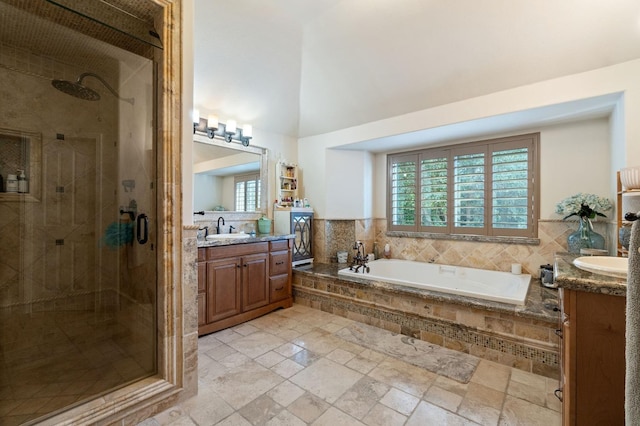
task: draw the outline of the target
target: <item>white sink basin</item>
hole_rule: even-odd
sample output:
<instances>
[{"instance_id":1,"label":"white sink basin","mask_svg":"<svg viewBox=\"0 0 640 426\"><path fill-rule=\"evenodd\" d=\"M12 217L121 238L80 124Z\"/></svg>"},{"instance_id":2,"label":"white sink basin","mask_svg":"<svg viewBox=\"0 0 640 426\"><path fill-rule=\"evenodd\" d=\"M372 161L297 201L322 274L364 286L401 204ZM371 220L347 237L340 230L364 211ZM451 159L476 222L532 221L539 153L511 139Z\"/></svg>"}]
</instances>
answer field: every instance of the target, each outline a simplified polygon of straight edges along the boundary
<instances>
[{"instance_id":1,"label":"white sink basin","mask_svg":"<svg viewBox=\"0 0 640 426\"><path fill-rule=\"evenodd\" d=\"M231 234L230 233L226 234L217 234L207 235L206 240L210 241L214 240L235 239L243 239L248 238L251 236L249 234L241 233L235 233Z\"/></svg>"},{"instance_id":2,"label":"white sink basin","mask_svg":"<svg viewBox=\"0 0 640 426\"><path fill-rule=\"evenodd\" d=\"M591 272L621 278L626 278L628 269L628 258L605 256L584 256L575 259L573 262L576 267Z\"/></svg>"}]
</instances>

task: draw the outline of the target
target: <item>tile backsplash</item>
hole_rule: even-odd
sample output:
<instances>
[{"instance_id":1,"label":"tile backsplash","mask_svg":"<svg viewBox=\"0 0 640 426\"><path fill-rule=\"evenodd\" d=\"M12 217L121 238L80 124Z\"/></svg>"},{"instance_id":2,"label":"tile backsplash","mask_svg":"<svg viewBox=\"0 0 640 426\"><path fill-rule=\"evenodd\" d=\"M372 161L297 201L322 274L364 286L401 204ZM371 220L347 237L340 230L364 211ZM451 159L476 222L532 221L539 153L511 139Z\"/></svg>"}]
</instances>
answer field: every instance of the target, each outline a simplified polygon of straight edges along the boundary
<instances>
[{"instance_id":1,"label":"tile backsplash","mask_svg":"<svg viewBox=\"0 0 640 426\"><path fill-rule=\"evenodd\" d=\"M510 271L512 262L522 264L522 271L536 276L541 265L553 262L553 253L567 250L566 237L577 229L577 223L573 221L551 220L541 220L538 224L538 238L541 242L537 245L494 242L486 242L404 237L390 237L386 235L386 219L338 220L317 219L314 223L315 240L314 247L316 261L326 263L334 262L337 250L348 250L351 257L353 241L360 240L364 242L368 253L373 251L373 242L377 242L381 252L385 244L389 244L392 258L438 263L492 270ZM612 254L615 243L615 224L602 221L593 222L595 231L605 236L606 246Z\"/></svg>"}]
</instances>

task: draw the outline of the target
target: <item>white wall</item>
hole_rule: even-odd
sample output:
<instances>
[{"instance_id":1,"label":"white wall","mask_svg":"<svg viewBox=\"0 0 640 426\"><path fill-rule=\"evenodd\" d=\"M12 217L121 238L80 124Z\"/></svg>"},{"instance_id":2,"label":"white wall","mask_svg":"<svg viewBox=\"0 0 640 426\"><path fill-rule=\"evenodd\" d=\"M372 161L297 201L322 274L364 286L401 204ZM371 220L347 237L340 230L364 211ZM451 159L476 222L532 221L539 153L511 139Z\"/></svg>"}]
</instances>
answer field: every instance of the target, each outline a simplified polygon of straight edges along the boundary
<instances>
[{"instance_id":1,"label":"white wall","mask_svg":"<svg viewBox=\"0 0 640 426\"><path fill-rule=\"evenodd\" d=\"M326 217L334 219L357 219L365 217L371 217L373 204L373 167L373 154L362 151L326 150L326 164L325 181L328 189L327 194L329 198L326 202L327 208ZM314 206L314 200L310 198L310 204Z\"/></svg>"},{"instance_id":2,"label":"white wall","mask_svg":"<svg viewBox=\"0 0 640 426\"><path fill-rule=\"evenodd\" d=\"M640 115L640 59L625 63L517 88L370 123L326 134L299 139L299 164L305 172L305 184L306 195L315 202L314 207L319 218L327 218L328 204L335 201L324 177L327 166L326 149L363 141L448 125L558 104L620 92L624 93L619 112L624 118L611 122L612 131L603 137L610 142L611 134L623 135L624 142L614 141L615 150L609 144L595 168L601 166L602 176L591 183L599 184L599 179L603 179L606 185L605 194L612 198L615 194L611 192L611 183L615 176L612 164L633 164L640 155L640 121L634 118ZM582 146L580 138L576 138L560 148L578 150ZM376 188L380 187L381 171L379 158L375 163ZM621 151L619 145L624 145L625 159L611 159L612 152L618 157ZM549 200L542 203L546 216L553 201ZM374 212L377 217L383 211L376 207ZM376 205L379 206L379 191L376 191ZM602 136L602 125L598 135ZM568 193L571 188L564 188ZM591 145L597 144L593 139ZM553 131L549 136L554 137Z\"/></svg>"},{"instance_id":3,"label":"white wall","mask_svg":"<svg viewBox=\"0 0 640 426\"><path fill-rule=\"evenodd\" d=\"M232 204L227 205L223 204L223 178L203 173L196 173L194 176L194 200L193 211L211 210L215 207L221 205L230 210L234 209L233 208Z\"/></svg>"},{"instance_id":4,"label":"white wall","mask_svg":"<svg viewBox=\"0 0 640 426\"><path fill-rule=\"evenodd\" d=\"M559 215L555 214L555 207L557 203L568 196L581 192L597 194L609 198L613 203L614 197L610 187L610 175L615 173L611 168L610 153L611 149L609 121L606 117L545 127L526 129L519 133L540 132L540 191L541 195L540 219L561 219ZM374 168L380 171L375 174L375 191L374 218L386 218L386 154L377 154L374 160ZM496 134L484 139L507 136L507 134ZM609 218L613 218L611 211L605 213ZM458 142L466 142L470 140L462 140Z\"/></svg>"}]
</instances>

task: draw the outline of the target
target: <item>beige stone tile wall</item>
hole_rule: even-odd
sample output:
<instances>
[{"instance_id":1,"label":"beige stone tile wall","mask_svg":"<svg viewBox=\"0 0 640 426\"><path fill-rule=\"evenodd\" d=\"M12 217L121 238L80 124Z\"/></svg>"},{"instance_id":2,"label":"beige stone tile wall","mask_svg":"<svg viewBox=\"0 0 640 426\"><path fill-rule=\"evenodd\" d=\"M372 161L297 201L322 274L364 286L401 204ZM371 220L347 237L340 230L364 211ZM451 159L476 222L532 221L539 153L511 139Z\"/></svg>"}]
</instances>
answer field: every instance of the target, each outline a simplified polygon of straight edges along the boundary
<instances>
[{"instance_id":1,"label":"beige stone tile wall","mask_svg":"<svg viewBox=\"0 0 640 426\"><path fill-rule=\"evenodd\" d=\"M117 99L110 100L105 92L105 102L96 103L86 102L82 109L77 108L78 100L57 91L51 86L51 78L63 78L73 80L83 71L90 71L107 76L113 75L112 66L96 62L93 69L75 66L1 43L0 48L0 78L4 83L0 89L0 96L5 99L4 112L0 119L0 128L40 134L41 138L30 147L30 155L41 155L44 166L40 175L28 175L30 186L42 188L39 199L21 202L6 196L0 202L0 230L3 236L3 246L0 258L0 302L3 307L36 304L39 310L60 306L61 293L64 299L100 291L107 293L117 282L121 259L118 252L94 243L96 238L100 238L110 222L117 220L118 202L112 191L96 191L96 182L107 182L115 186L117 181L117 152L113 142L118 139ZM59 157L74 165L74 174L64 168L52 167ZM106 296L97 300L104 303L101 307L107 309L118 301ZM70 225L77 226L87 224L76 236L70 232ZM4 177L12 170L5 170L8 164L0 165L0 171ZM67 152L73 152L77 158L68 159ZM62 268L54 268L57 264L67 265ZM41 105L56 105L44 109ZM48 304L44 301L57 301ZM88 239L80 235L89 235Z\"/></svg>"},{"instance_id":2,"label":"beige stone tile wall","mask_svg":"<svg viewBox=\"0 0 640 426\"><path fill-rule=\"evenodd\" d=\"M534 245L428 239L391 237L385 236L387 223L385 219L375 219L375 239L383 244L389 243L392 257L423 262L433 260L437 263L501 271L510 271L511 263L521 263L523 272L537 276L541 264L553 263L553 253L567 250L566 237L577 229L576 223L572 221L539 221L538 237L540 241L540 245ZM612 241L612 236L615 232L614 225L606 222L594 222L595 230L605 236L608 241Z\"/></svg>"},{"instance_id":3,"label":"beige stone tile wall","mask_svg":"<svg viewBox=\"0 0 640 426\"><path fill-rule=\"evenodd\" d=\"M567 250L566 237L577 229L577 224L573 221L549 220L539 221L538 245L467 241L422 238L390 237L386 235L387 219L362 219L349 221L345 220L316 220L314 248L319 255L315 257L318 262L331 263L337 247L346 246L348 241L362 240L368 253L373 252L373 243L377 242L381 256L385 244L389 244L392 258L429 262L501 271L509 271L512 263L521 263L523 272L537 276L540 265L553 263L553 256L555 252ZM606 248L615 245L615 224L597 220L594 224L594 229L606 238Z\"/></svg>"}]
</instances>

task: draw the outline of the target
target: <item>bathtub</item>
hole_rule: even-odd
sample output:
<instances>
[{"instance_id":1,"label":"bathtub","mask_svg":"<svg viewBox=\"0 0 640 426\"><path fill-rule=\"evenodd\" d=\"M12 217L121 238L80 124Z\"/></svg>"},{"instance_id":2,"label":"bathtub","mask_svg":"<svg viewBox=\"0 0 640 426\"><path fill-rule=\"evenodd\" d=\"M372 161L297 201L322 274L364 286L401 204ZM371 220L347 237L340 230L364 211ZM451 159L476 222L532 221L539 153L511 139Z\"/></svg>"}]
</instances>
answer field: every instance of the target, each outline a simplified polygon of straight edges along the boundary
<instances>
[{"instance_id":1,"label":"bathtub","mask_svg":"<svg viewBox=\"0 0 640 426\"><path fill-rule=\"evenodd\" d=\"M422 289L476 298L515 305L524 305L532 276L525 274L516 275L509 272L494 271L395 259L379 259L367 263L370 272L363 272L361 267L357 273L346 268L339 270L338 276L363 278Z\"/></svg>"}]
</instances>

